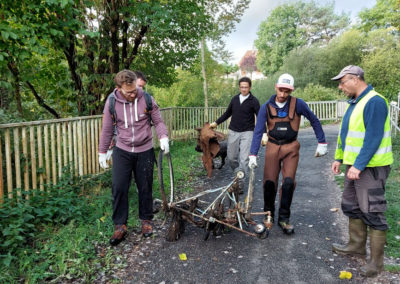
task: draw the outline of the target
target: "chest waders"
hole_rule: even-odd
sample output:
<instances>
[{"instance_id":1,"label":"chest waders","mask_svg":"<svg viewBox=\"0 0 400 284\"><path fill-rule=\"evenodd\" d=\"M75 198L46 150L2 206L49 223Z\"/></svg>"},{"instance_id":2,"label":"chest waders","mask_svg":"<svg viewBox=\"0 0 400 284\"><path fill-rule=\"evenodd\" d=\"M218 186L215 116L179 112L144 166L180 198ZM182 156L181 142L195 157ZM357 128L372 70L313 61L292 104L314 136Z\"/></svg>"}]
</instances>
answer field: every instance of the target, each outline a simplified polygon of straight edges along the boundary
<instances>
[{"instance_id":1,"label":"chest waders","mask_svg":"<svg viewBox=\"0 0 400 284\"><path fill-rule=\"evenodd\" d=\"M289 225L290 211L295 185L295 177L299 159L299 153L300 145L297 140L300 123L300 116L295 112L296 98L289 96L288 102L289 104L289 111L287 117L278 117L276 109L268 104L267 122L268 140L266 147L263 185L264 193L264 212L270 211L273 221L275 209L275 202L277 191L279 177L279 173L282 172L282 185L280 189L280 201L278 223L282 228L284 233L289 234L294 233L293 226Z\"/></svg>"}]
</instances>

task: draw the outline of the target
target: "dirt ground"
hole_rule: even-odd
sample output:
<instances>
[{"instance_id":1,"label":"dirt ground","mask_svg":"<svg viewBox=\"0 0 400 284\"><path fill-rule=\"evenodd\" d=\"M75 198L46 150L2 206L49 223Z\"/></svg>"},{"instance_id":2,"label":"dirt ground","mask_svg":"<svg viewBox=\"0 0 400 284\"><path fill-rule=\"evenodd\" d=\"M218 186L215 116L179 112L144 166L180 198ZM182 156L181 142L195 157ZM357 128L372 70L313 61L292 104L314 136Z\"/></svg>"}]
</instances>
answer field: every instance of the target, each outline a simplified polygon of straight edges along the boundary
<instances>
[{"instance_id":1,"label":"dirt ground","mask_svg":"<svg viewBox=\"0 0 400 284\"><path fill-rule=\"evenodd\" d=\"M204 230L188 224L182 238L175 242L167 242L164 237L166 228L161 213L156 216L154 237L144 240L139 232L131 231L126 241L112 249L117 265L113 272L108 274L99 274L96 283L118 282L127 283L344 283L400 283L400 275L384 272L375 278L367 279L360 276L357 269L366 261L354 258L340 256L332 253L331 246L333 242L345 242L347 238L347 221L340 210L333 212L331 208L340 208L340 191L330 170L330 165L333 159L338 129L338 125L328 125L323 127L329 144L329 154L319 158L313 157L317 143L312 127L300 130L299 140L301 144L300 160L296 178L297 185L293 200L291 221L295 227L295 234L290 236L284 235L278 226L274 226L268 238L258 239L236 231L219 236L211 236L207 241L203 240ZM226 185L233 179L233 174L227 163L221 170L214 170L213 177L208 179L204 170L204 179L198 181L192 186L198 190L204 190ZM262 177L265 148L260 148L256 178L253 211L262 211ZM339 274L343 269L352 273L352 280L339 280ZM385 258L385 263L400 263L400 260ZM181 260L179 255L186 253L187 260ZM258 222L263 219L260 215Z\"/></svg>"}]
</instances>

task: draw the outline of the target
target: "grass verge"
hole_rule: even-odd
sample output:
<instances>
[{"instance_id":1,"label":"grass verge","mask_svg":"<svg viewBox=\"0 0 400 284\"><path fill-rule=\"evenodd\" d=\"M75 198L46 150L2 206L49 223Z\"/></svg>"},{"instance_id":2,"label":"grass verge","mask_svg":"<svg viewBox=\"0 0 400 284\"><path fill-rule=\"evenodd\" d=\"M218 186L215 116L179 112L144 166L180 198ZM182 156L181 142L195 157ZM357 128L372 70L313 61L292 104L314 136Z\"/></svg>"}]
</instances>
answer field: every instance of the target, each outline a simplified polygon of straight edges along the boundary
<instances>
[{"instance_id":1,"label":"grass verge","mask_svg":"<svg viewBox=\"0 0 400 284\"><path fill-rule=\"evenodd\" d=\"M0 283L75 282L93 282L98 274L106 273L116 267L115 255L109 250L108 240L113 231L111 197L111 170L94 177L78 178L65 174L58 184L48 189L48 194L37 195L26 202L14 203L5 203L0 208L0 237L2 241L0 245ZM194 149L195 141L175 142L171 147L175 177L175 187L182 191L190 191L190 181L194 179L197 173L203 173L199 155ZM128 226L132 227L139 226L136 191L133 185L130 191L130 211ZM160 198L159 187L155 168L153 193L155 198ZM106 247L105 251L98 252L97 247Z\"/></svg>"}]
</instances>

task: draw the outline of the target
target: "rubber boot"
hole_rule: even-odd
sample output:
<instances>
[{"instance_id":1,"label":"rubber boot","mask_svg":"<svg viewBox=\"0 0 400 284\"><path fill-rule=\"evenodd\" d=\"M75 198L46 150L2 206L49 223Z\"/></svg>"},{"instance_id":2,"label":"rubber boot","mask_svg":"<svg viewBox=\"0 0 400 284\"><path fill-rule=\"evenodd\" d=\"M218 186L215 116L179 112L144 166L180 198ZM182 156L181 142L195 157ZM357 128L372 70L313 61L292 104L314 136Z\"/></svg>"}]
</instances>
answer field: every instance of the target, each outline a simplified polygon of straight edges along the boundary
<instances>
[{"instance_id":1,"label":"rubber boot","mask_svg":"<svg viewBox=\"0 0 400 284\"><path fill-rule=\"evenodd\" d=\"M386 231L376 230L370 228L370 250L371 254L368 263L360 268L360 275L367 277L373 277L379 274L383 270L384 264L383 259L384 261L384 248L386 241Z\"/></svg>"},{"instance_id":2,"label":"rubber boot","mask_svg":"<svg viewBox=\"0 0 400 284\"><path fill-rule=\"evenodd\" d=\"M293 180L288 177L284 179L281 189L281 193L279 213L278 224L281 228L283 232L284 233L290 235L294 233L294 229L293 225L289 223L289 220L291 212L290 208L291 206L292 201L295 188L295 184Z\"/></svg>"},{"instance_id":3,"label":"rubber boot","mask_svg":"<svg viewBox=\"0 0 400 284\"><path fill-rule=\"evenodd\" d=\"M365 223L360 219L349 218L349 240L346 245L342 245L334 243L332 246L332 251L336 253L344 255L348 255L365 256L366 254L366 249L367 231L367 227Z\"/></svg>"},{"instance_id":4,"label":"rubber boot","mask_svg":"<svg viewBox=\"0 0 400 284\"><path fill-rule=\"evenodd\" d=\"M272 224L274 222L275 206L275 202L277 191L276 187L274 182L270 180L265 181L263 188L264 190L264 212L270 212L269 217L270 216L272 220ZM264 217L267 218L268 214Z\"/></svg>"}]
</instances>

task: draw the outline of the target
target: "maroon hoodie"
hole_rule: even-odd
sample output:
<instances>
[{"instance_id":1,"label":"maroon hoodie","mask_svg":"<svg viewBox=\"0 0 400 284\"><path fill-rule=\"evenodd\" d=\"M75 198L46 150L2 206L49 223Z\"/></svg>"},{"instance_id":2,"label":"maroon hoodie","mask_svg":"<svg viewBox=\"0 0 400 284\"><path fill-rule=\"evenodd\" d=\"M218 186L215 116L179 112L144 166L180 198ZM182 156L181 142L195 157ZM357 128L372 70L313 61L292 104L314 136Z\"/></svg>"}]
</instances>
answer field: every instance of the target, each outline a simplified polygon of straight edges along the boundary
<instances>
[{"instance_id":1,"label":"maroon hoodie","mask_svg":"<svg viewBox=\"0 0 400 284\"><path fill-rule=\"evenodd\" d=\"M147 151L153 147L153 137L147 114L145 111L147 106L143 91L142 89L138 88L137 96L133 102L127 101L117 89L114 90L115 96L115 106L117 133L117 147L126 151L135 153ZM109 101L107 98L103 113L103 121L99 146L99 153L106 153L112 140L114 130L113 121L109 108ZM167 129L162 119L159 108L152 96L152 105L151 118L156 130L159 139L169 136L168 135Z\"/></svg>"}]
</instances>

